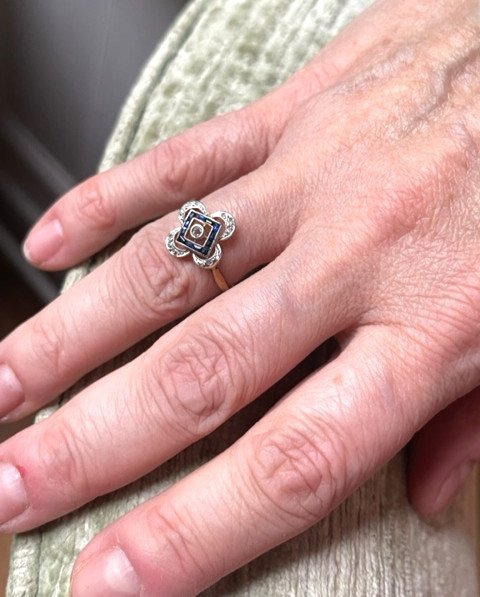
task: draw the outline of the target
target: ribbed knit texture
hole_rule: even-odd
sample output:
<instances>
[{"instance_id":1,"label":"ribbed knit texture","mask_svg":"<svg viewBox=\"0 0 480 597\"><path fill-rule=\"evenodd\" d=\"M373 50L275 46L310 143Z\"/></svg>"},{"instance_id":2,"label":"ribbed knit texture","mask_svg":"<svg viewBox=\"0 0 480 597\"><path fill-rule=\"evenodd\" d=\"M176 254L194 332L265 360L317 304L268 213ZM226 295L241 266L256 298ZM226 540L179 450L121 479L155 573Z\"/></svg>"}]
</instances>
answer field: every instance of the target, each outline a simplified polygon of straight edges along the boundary
<instances>
[{"instance_id":1,"label":"ribbed knit texture","mask_svg":"<svg viewBox=\"0 0 480 597\"><path fill-rule=\"evenodd\" d=\"M185 9L149 61L126 102L104 154L100 169L106 169L142 152L159 141L212 116L238 108L267 93L309 60L338 31L369 4L371 0L194 0ZM475 560L476 497L474 479L445 516L434 525L420 521L406 501L403 451L328 517L305 532L222 579L203 595L231 595L316 597L477 596ZM97 500L63 518L14 538L7 597L67 597L70 573L77 554L106 525L209 460L241 436L295 380L294 376L238 413L209 436L184 451L142 479ZM85 385L135 356L152 342L154 336L81 381L55 405L39 411L36 421L48 416ZM111 254L126 238L66 276L65 290ZM310 370L319 364L309 360L303 369Z\"/></svg>"}]
</instances>

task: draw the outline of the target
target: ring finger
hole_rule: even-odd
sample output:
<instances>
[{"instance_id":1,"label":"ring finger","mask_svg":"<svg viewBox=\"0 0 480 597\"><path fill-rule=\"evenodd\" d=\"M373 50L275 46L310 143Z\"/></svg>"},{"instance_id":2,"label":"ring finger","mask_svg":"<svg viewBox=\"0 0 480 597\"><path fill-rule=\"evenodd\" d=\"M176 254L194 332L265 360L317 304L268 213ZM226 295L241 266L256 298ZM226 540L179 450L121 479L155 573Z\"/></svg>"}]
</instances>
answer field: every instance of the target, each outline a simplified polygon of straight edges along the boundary
<instances>
[{"instance_id":1,"label":"ring finger","mask_svg":"<svg viewBox=\"0 0 480 597\"><path fill-rule=\"evenodd\" d=\"M165 238L169 231L178 225L177 213L172 213L142 228L123 249L35 316L20 326L0 344L0 415L6 420L17 420L47 403L86 373L162 326L182 316L219 292L210 273L200 269L190 261L173 258L165 249ZM278 209L268 214L268 196L275 195L277 206L281 201L281 190L267 184L267 167L261 168L213 193L204 200L209 211L225 210L235 215L237 232L225 245L222 269L230 284L236 282L252 269L275 258L290 239L293 223ZM277 231L272 241L267 234L264 221Z\"/></svg>"}]
</instances>

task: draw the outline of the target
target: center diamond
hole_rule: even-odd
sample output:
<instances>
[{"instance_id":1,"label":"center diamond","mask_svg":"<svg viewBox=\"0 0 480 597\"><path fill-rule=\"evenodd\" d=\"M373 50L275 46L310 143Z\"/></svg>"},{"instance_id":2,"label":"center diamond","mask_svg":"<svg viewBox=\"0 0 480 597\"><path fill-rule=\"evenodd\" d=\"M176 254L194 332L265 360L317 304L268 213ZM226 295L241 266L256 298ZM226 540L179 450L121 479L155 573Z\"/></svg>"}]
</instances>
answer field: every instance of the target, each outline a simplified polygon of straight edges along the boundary
<instances>
[{"instance_id":1,"label":"center diamond","mask_svg":"<svg viewBox=\"0 0 480 597\"><path fill-rule=\"evenodd\" d=\"M192 208L188 213L181 228L176 239L177 243L187 248L202 257L208 257L214 247L221 227L220 223L206 215Z\"/></svg>"}]
</instances>

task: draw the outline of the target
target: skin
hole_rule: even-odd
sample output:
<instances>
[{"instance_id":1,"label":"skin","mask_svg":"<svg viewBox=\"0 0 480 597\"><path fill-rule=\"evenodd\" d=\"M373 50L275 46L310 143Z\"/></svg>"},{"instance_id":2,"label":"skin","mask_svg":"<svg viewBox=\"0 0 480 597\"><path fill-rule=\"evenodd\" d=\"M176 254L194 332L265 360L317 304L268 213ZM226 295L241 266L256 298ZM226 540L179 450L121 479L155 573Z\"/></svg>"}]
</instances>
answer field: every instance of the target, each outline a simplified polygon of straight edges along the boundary
<instances>
[{"instance_id":1,"label":"skin","mask_svg":"<svg viewBox=\"0 0 480 597\"><path fill-rule=\"evenodd\" d=\"M480 454L478 423L480 419L480 190L480 10L476 1L432 1L387 0L376 3L310 62L276 90L243 109L210 120L164 142L138 158L85 181L62 197L40 220L25 241L30 262L46 270L66 268L89 256L130 227L145 224L123 249L0 343L0 361L12 368L22 385L26 399L9 416L17 420L45 405L85 373L163 325L201 306L132 362L87 387L46 420L21 431L0 445L0 462L13 463L21 472L30 505L0 529L18 533L38 526L142 476L211 431L277 381L331 335L338 337L340 354L295 387L225 452L102 530L79 555L72 576L72 595L109 595L99 584L109 555L119 564L125 554L136 572L123 577L123 583L143 596L197 594L226 574L317 523L409 442L408 495L413 506L421 515L434 516L451 500ZM201 198L210 212L223 209L236 215L237 233L224 246L222 269L233 288L220 296L210 274L166 253L163 239L177 224L177 209L190 197ZM62 225L62 238L38 239L39 229L57 219ZM246 280L244 275L261 264L268 264Z\"/></svg>"}]
</instances>

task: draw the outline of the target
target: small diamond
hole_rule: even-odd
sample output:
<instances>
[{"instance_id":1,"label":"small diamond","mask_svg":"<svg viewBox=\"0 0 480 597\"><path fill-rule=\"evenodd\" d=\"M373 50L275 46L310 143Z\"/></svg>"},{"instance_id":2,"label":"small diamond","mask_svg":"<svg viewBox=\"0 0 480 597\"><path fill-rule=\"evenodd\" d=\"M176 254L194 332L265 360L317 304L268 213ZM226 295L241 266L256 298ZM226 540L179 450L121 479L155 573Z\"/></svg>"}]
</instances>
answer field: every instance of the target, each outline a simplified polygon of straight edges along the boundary
<instances>
[{"instance_id":1,"label":"small diamond","mask_svg":"<svg viewBox=\"0 0 480 597\"><path fill-rule=\"evenodd\" d=\"M190 229L190 233L193 238L197 239L202 237L204 232L204 228L199 224L194 224Z\"/></svg>"}]
</instances>

